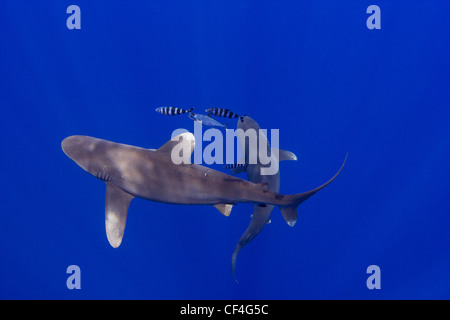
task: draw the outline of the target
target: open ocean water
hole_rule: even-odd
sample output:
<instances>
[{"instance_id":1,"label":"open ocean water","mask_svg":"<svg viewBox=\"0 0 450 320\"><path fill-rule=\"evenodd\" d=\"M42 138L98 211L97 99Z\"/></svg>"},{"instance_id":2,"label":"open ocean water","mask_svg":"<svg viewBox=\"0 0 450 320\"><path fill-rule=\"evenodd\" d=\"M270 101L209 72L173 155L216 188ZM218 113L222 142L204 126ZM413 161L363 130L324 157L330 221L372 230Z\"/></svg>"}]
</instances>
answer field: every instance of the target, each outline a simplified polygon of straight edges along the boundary
<instances>
[{"instance_id":1,"label":"open ocean water","mask_svg":"<svg viewBox=\"0 0 450 320\"><path fill-rule=\"evenodd\" d=\"M0 299L450 299L450 30L448 1L86 1L44 1L3 0L0 4L0 138ZM173 129L184 128L193 131L193 121L186 116L170 117L155 113L154 108L163 106L195 107L199 112L209 107L227 107L237 113L249 115L265 129L279 129L281 148L297 153L299 160L281 162L281 194L301 193L324 183L337 171L348 151L347 163L337 180L299 206L298 223L292 228L285 223L277 207L272 213L272 221L238 256L236 274L239 284L231 278L230 261L235 245L249 223L253 204L239 204L227 218L210 206L178 206L136 199L131 202L122 246L114 250L107 241L104 223L105 185L85 172L63 153L60 142L69 135L80 134L147 148L158 148L170 139ZM79 266L81 289L67 289L68 266ZM379 6L381 29L367 28L368 6ZM79 6L81 29L68 29L69 5ZM380 289L368 289L368 266L377 265ZM220 165L210 166L225 172Z\"/></svg>"}]
</instances>

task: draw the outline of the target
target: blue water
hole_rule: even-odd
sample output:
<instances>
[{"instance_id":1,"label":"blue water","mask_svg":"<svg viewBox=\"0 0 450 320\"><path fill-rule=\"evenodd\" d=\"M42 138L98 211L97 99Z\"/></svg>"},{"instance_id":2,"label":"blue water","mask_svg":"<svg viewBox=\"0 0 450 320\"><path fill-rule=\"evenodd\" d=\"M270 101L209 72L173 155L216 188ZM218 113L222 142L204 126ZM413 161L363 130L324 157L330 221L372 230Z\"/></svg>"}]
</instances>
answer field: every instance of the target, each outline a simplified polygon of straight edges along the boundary
<instances>
[{"instance_id":1,"label":"blue water","mask_svg":"<svg viewBox=\"0 0 450 320\"><path fill-rule=\"evenodd\" d=\"M450 206L449 202L450 150L450 36L449 1L187 1L4 1L0 2L0 76L1 135L0 290L1 299L428 299L450 299ZM109 245L104 228L104 184L83 171L61 151L60 143L67 135L82 134L143 147L157 148L167 141L175 128L193 129L193 122L186 117L166 117L155 112L153 108L170 105L203 108L225 106L255 119L263 128L280 130L280 148L295 152L300 160L281 162L281 194L302 193L325 182L336 172L348 151L349 156L342 174L329 186L300 206L298 223L291 229L275 208L271 222L239 255L236 272L239 284L232 282L229 260L236 244L249 222L252 205L239 204L227 218L210 206L176 206L134 199L130 206L123 244L116 250ZM381 9L381 30L368 30L366 7L376 3ZM81 8L81 30L68 30L66 8L73 3ZM81 267L81 289L68 290L66 269L70 264ZM372 264L380 267L381 289L368 290L366 268Z\"/></svg>"}]
</instances>

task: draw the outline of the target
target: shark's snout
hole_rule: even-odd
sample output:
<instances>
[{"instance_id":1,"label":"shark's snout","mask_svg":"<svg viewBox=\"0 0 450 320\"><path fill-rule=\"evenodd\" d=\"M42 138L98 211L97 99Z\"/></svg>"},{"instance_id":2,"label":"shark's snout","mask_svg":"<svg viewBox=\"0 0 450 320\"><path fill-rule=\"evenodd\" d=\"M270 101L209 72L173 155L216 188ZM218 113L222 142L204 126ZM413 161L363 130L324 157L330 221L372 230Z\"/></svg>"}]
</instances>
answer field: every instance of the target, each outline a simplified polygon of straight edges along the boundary
<instances>
[{"instance_id":1,"label":"shark's snout","mask_svg":"<svg viewBox=\"0 0 450 320\"><path fill-rule=\"evenodd\" d=\"M68 136L70 137L66 137L61 143L61 147L64 153L69 157L70 157L71 153L72 145L73 147L74 136Z\"/></svg>"},{"instance_id":2,"label":"shark's snout","mask_svg":"<svg viewBox=\"0 0 450 320\"><path fill-rule=\"evenodd\" d=\"M76 135L74 136L70 136L64 139L61 144L62 149L66 155L84 169L89 172L89 169L93 168L94 165L98 165L95 162L95 158L92 153L96 146L97 139L86 136Z\"/></svg>"},{"instance_id":3,"label":"shark's snout","mask_svg":"<svg viewBox=\"0 0 450 320\"><path fill-rule=\"evenodd\" d=\"M109 151L106 150L108 143L103 140L87 136L79 135L71 136L64 139L61 143L61 147L66 155L83 169L93 175L102 180L107 181L111 180L111 171L107 168L111 168L113 164L111 160L111 153L112 148L109 148Z\"/></svg>"},{"instance_id":4,"label":"shark's snout","mask_svg":"<svg viewBox=\"0 0 450 320\"><path fill-rule=\"evenodd\" d=\"M250 117L246 115L240 117L237 126L237 128L245 131L249 129L255 129L255 130L259 129L259 125Z\"/></svg>"},{"instance_id":5,"label":"shark's snout","mask_svg":"<svg viewBox=\"0 0 450 320\"><path fill-rule=\"evenodd\" d=\"M73 159L74 156L81 147L83 143L83 136L70 136L66 138L61 142L61 147L64 152L69 158Z\"/></svg>"}]
</instances>

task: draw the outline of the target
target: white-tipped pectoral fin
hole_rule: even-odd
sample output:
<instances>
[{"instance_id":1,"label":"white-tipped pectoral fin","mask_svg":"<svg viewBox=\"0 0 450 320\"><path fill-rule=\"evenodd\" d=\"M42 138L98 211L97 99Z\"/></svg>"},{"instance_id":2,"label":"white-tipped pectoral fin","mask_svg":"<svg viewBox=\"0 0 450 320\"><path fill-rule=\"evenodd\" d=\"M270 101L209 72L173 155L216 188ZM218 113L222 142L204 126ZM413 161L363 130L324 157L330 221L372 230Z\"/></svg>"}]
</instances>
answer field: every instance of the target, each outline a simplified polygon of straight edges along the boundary
<instances>
[{"instance_id":1,"label":"white-tipped pectoral fin","mask_svg":"<svg viewBox=\"0 0 450 320\"><path fill-rule=\"evenodd\" d=\"M297 156L293 153L285 150L272 148L272 151L275 151L275 155L277 150L278 152L278 161L291 160L298 160Z\"/></svg>"},{"instance_id":2,"label":"white-tipped pectoral fin","mask_svg":"<svg viewBox=\"0 0 450 320\"><path fill-rule=\"evenodd\" d=\"M125 226L126 225L127 213L130 202L134 197L113 184L107 183L106 191L105 204L105 220L106 232L108 240L112 247L116 248L120 246L123 238Z\"/></svg>"}]
</instances>

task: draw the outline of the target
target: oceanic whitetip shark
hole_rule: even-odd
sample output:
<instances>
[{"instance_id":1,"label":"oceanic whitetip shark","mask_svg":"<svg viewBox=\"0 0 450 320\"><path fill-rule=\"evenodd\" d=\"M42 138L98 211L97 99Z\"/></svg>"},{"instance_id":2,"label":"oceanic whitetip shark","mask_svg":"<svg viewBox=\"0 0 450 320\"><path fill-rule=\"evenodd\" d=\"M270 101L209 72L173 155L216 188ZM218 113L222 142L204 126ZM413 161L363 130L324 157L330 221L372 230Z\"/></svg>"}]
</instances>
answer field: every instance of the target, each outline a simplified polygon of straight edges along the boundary
<instances>
[{"instance_id":1,"label":"oceanic whitetip shark","mask_svg":"<svg viewBox=\"0 0 450 320\"><path fill-rule=\"evenodd\" d=\"M267 164L263 164L257 156L256 163L250 163L249 156L251 154L259 155L260 150L258 150L259 146L267 145L265 150L269 150L271 155L273 153L272 161L293 160L297 160L297 156L291 152L283 150L278 150L278 157L270 148L270 144L265 135L261 132L258 123L248 116L244 116L239 119L236 128L241 129L245 132L249 129L256 130L257 143L249 143L248 140L240 138L239 141L245 157L243 161L239 161L243 164L232 169L232 173L235 174L242 172L246 172L249 181L256 183L266 183L269 190L279 193L280 187L280 173L278 168L275 174L269 175L261 175L261 168L270 166ZM259 234L266 224L270 222L270 215L274 208L274 205L259 204L255 204L253 212L251 216L251 222L239 240L232 255L231 266L231 271L233 279L237 282L235 275L235 269L237 256L240 250L251 241ZM286 221L291 227L296 223L296 217L285 216Z\"/></svg>"},{"instance_id":2,"label":"oceanic whitetip shark","mask_svg":"<svg viewBox=\"0 0 450 320\"><path fill-rule=\"evenodd\" d=\"M333 178L324 184L312 190L303 193L291 195L282 195L268 189L267 184L262 183L258 184L234 177L201 165L191 164L189 160L194 149L195 141L193 133L186 132L175 137L156 150L137 147L86 136L69 136L62 141L61 146L66 155L74 161L87 172L106 183L105 216L106 233L109 243L115 248L119 247L122 241L125 227L128 208L132 199L136 197L158 202L183 205L213 205L223 214L227 216L231 213L232 206L238 203L252 203L277 205L285 217L295 217L298 205L323 188L336 178L342 169L343 165ZM174 149L184 158L182 163L174 164L172 155Z\"/></svg>"}]
</instances>

